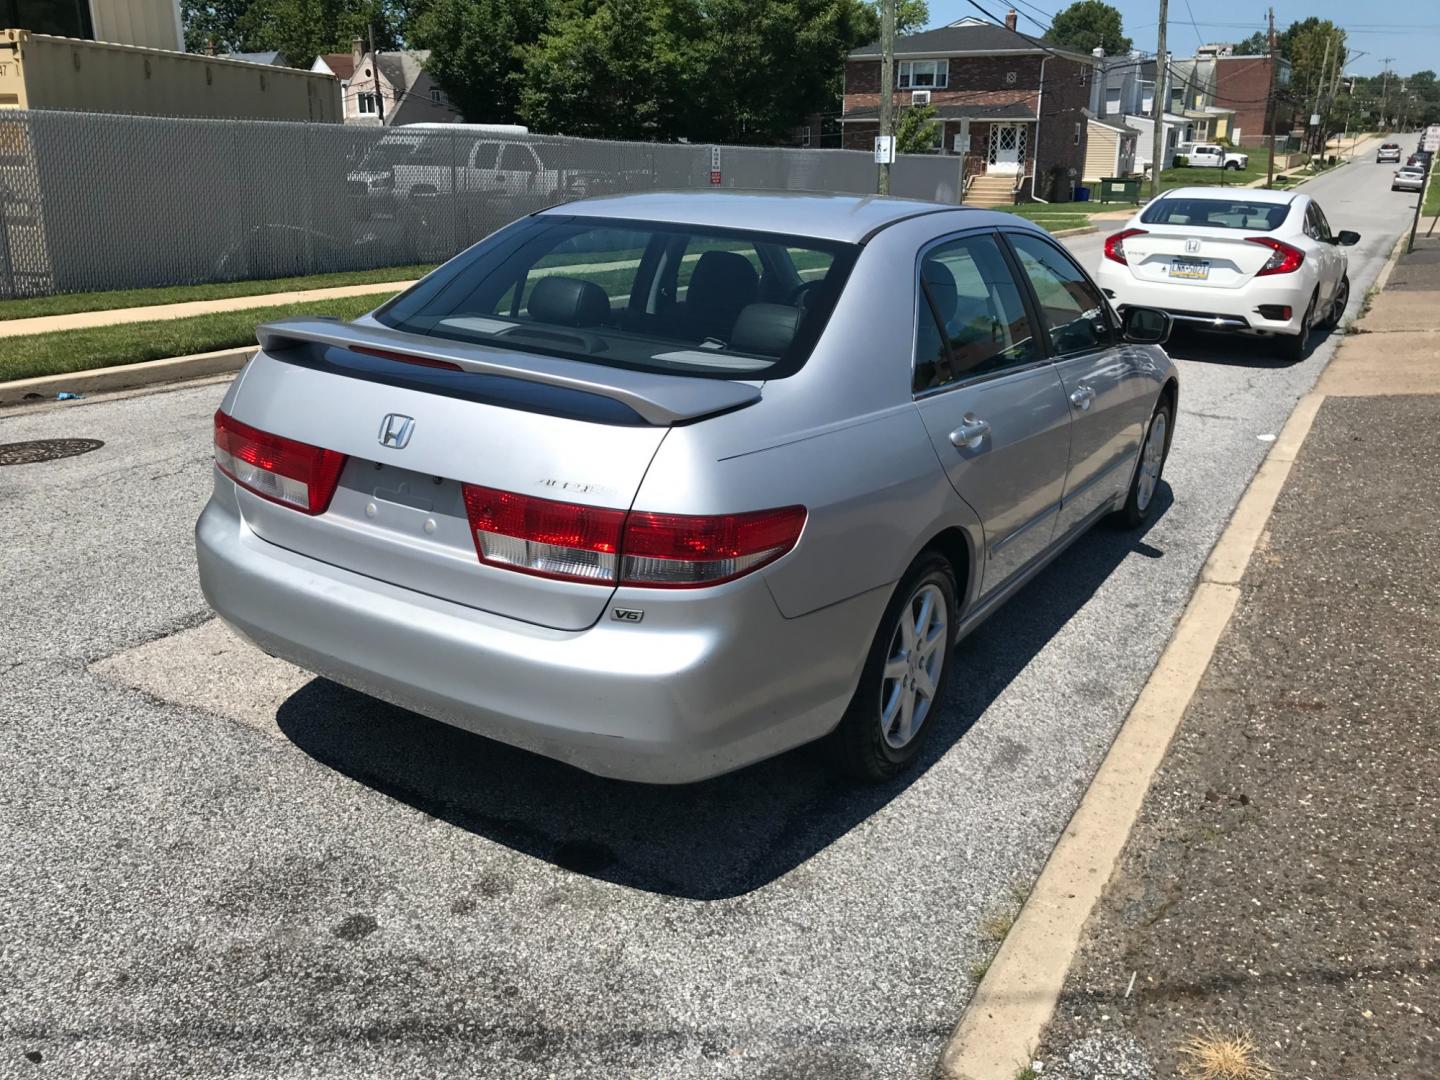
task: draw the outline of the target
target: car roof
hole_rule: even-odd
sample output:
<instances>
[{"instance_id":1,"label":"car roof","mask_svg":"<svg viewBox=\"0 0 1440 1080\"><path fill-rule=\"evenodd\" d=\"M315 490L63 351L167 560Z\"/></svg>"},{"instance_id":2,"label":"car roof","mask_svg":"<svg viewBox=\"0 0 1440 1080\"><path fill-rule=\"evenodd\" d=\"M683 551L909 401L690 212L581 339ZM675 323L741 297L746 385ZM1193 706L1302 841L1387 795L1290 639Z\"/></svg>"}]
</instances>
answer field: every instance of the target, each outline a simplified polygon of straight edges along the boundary
<instances>
[{"instance_id":1,"label":"car roof","mask_svg":"<svg viewBox=\"0 0 1440 1080\"><path fill-rule=\"evenodd\" d=\"M880 196L799 192L763 192L728 189L721 191L692 190L652 192L593 197L548 208L542 214L604 218L731 228L854 243L863 241L880 228L917 216L944 213L964 216L963 224L947 224L949 228L1021 223L1014 215L949 204Z\"/></svg>"},{"instance_id":2,"label":"car roof","mask_svg":"<svg viewBox=\"0 0 1440 1080\"><path fill-rule=\"evenodd\" d=\"M1246 188L1210 186L1193 186L1171 189L1162 193L1161 198L1209 198L1220 197L1243 198L1246 202L1288 204L1293 202L1297 196L1293 193L1259 188Z\"/></svg>"}]
</instances>

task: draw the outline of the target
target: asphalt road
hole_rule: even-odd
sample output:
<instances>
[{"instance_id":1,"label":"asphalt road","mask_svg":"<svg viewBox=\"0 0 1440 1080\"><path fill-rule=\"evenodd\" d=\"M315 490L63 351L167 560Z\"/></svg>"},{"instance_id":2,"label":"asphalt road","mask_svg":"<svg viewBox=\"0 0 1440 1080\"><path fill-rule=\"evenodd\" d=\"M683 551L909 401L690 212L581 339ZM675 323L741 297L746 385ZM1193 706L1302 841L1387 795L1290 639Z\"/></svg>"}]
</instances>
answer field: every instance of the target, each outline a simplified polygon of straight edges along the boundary
<instances>
[{"instance_id":1,"label":"asphalt road","mask_svg":"<svg viewBox=\"0 0 1440 1080\"><path fill-rule=\"evenodd\" d=\"M220 385L0 414L0 443L59 436L104 439L103 449L61 462L0 468L0 1077L414 1077L877 1078L926 1076L972 989L972 970L992 950L983 926L1032 881L1168 636L1231 509L1298 397L1311 386L1334 344L1319 341L1308 360L1289 367L1240 342L1176 341L1185 385L1159 518L1143 537L1101 530L1086 538L968 641L924 768L885 788L858 790L832 782L809 749L690 789L648 789L607 782L463 735L316 680L290 696L275 718L280 734L125 688L89 670L90 663L209 619L195 576L190 529L209 488L210 422ZM1363 162L1311 183L1332 224L1365 234L1349 257L1356 305L1409 217L1413 197L1388 192L1388 170ZM1098 237L1071 243L1095 259Z\"/></svg>"}]
</instances>

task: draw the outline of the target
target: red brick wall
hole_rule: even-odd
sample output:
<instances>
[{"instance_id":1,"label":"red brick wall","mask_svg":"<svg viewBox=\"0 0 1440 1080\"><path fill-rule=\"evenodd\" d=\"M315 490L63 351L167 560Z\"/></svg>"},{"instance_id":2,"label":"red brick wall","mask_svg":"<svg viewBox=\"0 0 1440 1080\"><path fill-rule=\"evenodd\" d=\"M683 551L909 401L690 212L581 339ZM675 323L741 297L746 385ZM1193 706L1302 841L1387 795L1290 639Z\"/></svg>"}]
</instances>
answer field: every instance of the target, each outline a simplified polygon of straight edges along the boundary
<instances>
[{"instance_id":1,"label":"red brick wall","mask_svg":"<svg viewBox=\"0 0 1440 1080\"><path fill-rule=\"evenodd\" d=\"M1086 64L1052 56L1046 64L1043 101L1035 156L1036 186L1033 191L1028 183L1024 192L1048 198L1049 171L1058 164L1074 170L1076 183L1081 178L1088 135L1088 124L1082 110L1088 105L1090 90L1090 81L1096 72ZM1079 143L1074 142L1077 123L1079 127Z\"/></svg>"},{"instance_id":2,"label":"red brick wall","mask_svg":"<svg viewBox=\"0 0 1440 1080\"><path fill-rule=\"evenodd\" d=\"M1215 105L1236 110L1229 127L1241 129L1243 142L1253 146L1266 132L1266 100L1270 87L1271 60L1266 57L1237 57L1233 58L1217 58ZM1289 106L1277 102L1273 132L1288 133L1293 123L1293 111Z\"/></svg>"},{"instance_id":3,"label":"red brick wall","mask_svg":"<svg viewBox=\"0 0 1440 1080\"><path fill-rule=\"evenodd\" d=\"M948 87L932 89L931 104L937 106L949 104L1000 105L1018 101L1024 102L1027 110L1033 114L1038 99L1040 57L1019 56L1015 57L950 58ZM878 60L851 60L846 62L844 105L845 112L864 107L879 107L880 64ZM901 90L897 88L892 99L896 106L909 106L911 89ZM1005 79L1008 72L1015 72L1015 82L1006 84Z\"/></svg>"}]
</instances>

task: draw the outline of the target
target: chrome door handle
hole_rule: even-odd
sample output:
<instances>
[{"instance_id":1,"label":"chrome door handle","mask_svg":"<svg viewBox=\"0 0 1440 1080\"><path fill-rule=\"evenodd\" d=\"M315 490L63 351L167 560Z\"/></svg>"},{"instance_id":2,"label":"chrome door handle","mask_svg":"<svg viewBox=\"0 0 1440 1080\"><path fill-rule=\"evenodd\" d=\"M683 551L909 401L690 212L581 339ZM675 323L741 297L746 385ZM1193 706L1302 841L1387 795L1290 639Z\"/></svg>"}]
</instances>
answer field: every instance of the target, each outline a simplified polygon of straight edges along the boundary
<instances>
[{"instance_id":1,"label":"chrome door handle","mask_svg":"<svg viewBox=\"0 0 1440 1080\"><path fill-rule=\"evenodd\" d=\"M951 432L949 438L953 445L957 448L979 449L984 439L990 432L991 428L989 422L978 418L972 413L967 413L962 419L961 425Z\"/></svg>"},{"instance_id":2,"label":"chrome door handle","mask_svg":"<svg viewBox=\"0 0 1440 1080\"><path fill-rule=\"evenodd\" d=\"M1095 397L1095 392L1091 387L1081 384L1069 395L1069 399L1074 406L1082 411L1088 410Z\"/></svg>"}]
</instances>

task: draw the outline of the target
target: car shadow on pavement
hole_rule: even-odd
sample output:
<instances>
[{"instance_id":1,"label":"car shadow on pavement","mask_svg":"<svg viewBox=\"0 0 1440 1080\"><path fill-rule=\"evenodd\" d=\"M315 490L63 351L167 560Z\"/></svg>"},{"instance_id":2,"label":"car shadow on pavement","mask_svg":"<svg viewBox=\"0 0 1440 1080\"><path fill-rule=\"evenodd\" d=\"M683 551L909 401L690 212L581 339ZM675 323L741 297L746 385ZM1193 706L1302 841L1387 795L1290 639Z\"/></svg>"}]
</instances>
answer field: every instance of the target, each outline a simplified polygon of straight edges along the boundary
<instances>
[{"instance_id":1,"label":"car shadow on pavement","mask_svg":"<svg viewBox=\"0 0 1440 1080\"><path fill-rule=\"evenodd\" d=\"M605 881L660 894L700 900L726 899L757 889L802 864L903 792L964 735L997 696L1086 602L1127 555L1160 558L1164 553L1144 541L1144 532L1113 530L1102 526L1085 535L956 649L959 665L917 765L889 783L874 786L851 783L832 775L821 746L809 745L722 777L691 785L655 786L614 781L430 720L317 677L283 702L276 719L283 733L316 761L418 810L535 858ZM1172 505L1172 491L1163 481L1156 494L1155 523Z\"/></svg>"},{"instance_id":2,"label":"car shadow on pavement","mask_svg":"<svg viewBox=\"0 0 1440 1080\"><path fill-rule=\"evenodd\" d=\"M1176 328L1165 347L1167 352L1172 358L1202 363L1262 369L1283 369L1303 361L1292 361L1281 356L1274 339L1244 336L1237 334L1216 334ZM1331 334L1342 334L1340 330L1326 332L1317 330L1311 334L1305 353L1305 360L1327 340Z\"/></svg>"}]
</instances>

